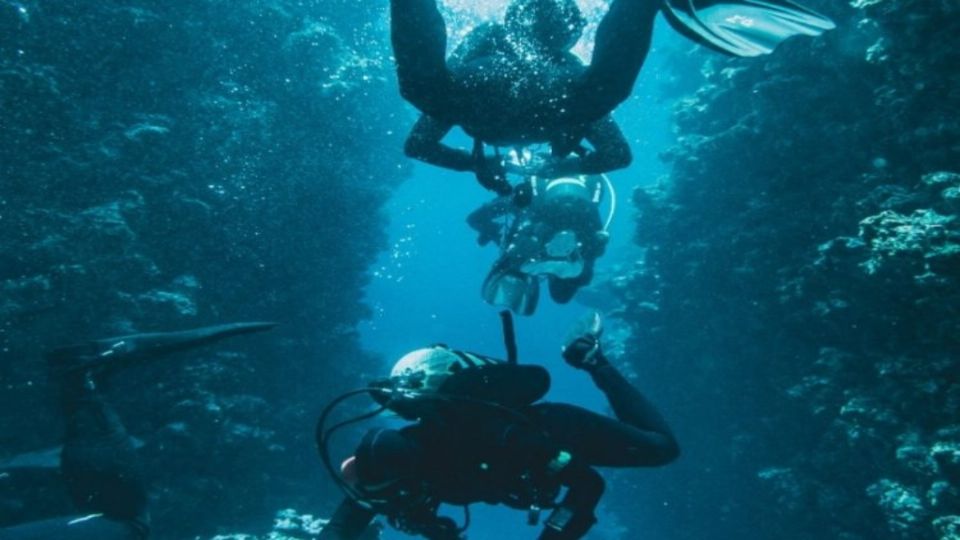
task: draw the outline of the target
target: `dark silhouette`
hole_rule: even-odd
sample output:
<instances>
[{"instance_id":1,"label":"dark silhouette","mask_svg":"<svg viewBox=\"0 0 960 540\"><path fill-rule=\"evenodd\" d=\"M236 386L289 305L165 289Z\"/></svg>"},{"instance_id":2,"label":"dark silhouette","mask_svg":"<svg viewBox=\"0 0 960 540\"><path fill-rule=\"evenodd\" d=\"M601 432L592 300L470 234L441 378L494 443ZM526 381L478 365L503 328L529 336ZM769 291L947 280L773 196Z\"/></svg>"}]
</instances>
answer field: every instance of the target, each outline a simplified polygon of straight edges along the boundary
<instances>
[{"instance_id":1,"label":"dark silhouette","mask_svg":"<svg viewBox=\"0 0 960 540\"><path fill-rule=\"evenodd\" d=\"M516 0L508 7L504 25L484 25L473 31L447 61L446 56L446 29L435 0L392 0L392 38L402 95L424 113L409 137L406 149L411 156L454 170L475 172L483 185L504 195L509 188L500 159L483 154L483 143L504 147L548 142L557 161L539 174L587 174L603 172L626 166L631 159L628 145L608 113L628 97L649 48L654 19L660 3L652 0L614 0L598 30L592 63L585 67L570 50L580 36L586 22L573 0ZM457 124L477 141L472 152L450 148L439 143L449 130ZM591 151L580 145L584 138L595 148Z\"/></svg>"},{"instance_id":2,"label":"dark silhouette","mask_svg":"<svg viewBox=\"0 0 960 540\"><path fill-rule=\"evenodd\" d=\"M140 361L153 360L164 355L212 343L231 336L268 330L276 326L271 323L239 323L201 328L180 332L140 334L93 341L57 349L47 354L51 377L60 387L60 403L66 426L60 460L60 474L78 515L38 519L31 508L24 509L29 522L0 529L0 540L145 540L150 533L147 490L133 439L127 432L119 417L102 396L99 387L105 375ZM16 469L7 473L14 477L19 474Z\"/></svg>"},{"instance_id":3,"label":"dark silhouette","mask_svg":"<svg viewBox=\"0 0 960 540\"><path fill-rule=\"evenodd\" d=\"M604 490L604 480L594 467L648 467L665 465L678 457L678 444L665 421L648 400L607 361L599 347L599 317L594 329L578 336L564 348L563 357L571 365L587 372L606 396L617 418L609 418L569 404L537 402L549 388L549 375L539 366L513 364L439 346L412 352L399 361L377 399L406 418L418 421L399 430L379 429L368 431L352 456L344 462L336 479L349 495L320 535L320 540L355 540L378 513L399 529L434 540L460 539L462 531L451 518L436 515L440 504L467 505L474 502L498 503L530 511L533 520L540 508L552 508L540 540L572 540L582 538L595 522L594 511ZM560 501L554 502L563 487L569 488Z\"/></svg>"}]
</instances>

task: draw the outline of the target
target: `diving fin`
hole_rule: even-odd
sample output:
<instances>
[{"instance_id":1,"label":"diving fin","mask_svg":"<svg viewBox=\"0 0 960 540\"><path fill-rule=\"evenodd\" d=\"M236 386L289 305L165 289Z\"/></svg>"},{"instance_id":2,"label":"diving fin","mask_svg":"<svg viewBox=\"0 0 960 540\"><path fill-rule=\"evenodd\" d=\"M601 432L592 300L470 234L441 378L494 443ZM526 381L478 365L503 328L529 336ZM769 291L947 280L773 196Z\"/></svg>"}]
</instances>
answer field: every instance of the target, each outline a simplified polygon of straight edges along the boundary
<instances>
[{"instance_id":1,"label":"diving fin","mask_svg":"<svg viewBox=\"0 0 960 540\"><path fill-rule=\"evenodd\" d=\"M203 327L186 331L136 334L98 340L59 348L45 354L52 371L63 374L99 369L152 358L191 349L219 341L226 338L238 335L266 331L275 327L276 323L255 322L251 323L236 323Z\"/></svg>"},{"instance_id":2,"label":"diving fin","mask_svg":"<svg viewBox=\"0 0 960 540\"><path fill-rule=\"evenodd\" d=\"M534 276L525 275L507 271L501 271L494 267L488 275L483 284L482 295L485 301L491 305L505 308L521 315L532 315L536 309L539 297L539 280Z\"/></svg>"},{"instance_id":3,"label":"diving fin","mask_svg":"<svg viewBox=\"0 0 960 540\"><path fill-rule=\"evenodd\" d=\"M663 11L670 24L685 37L707 47L733 56L752 57L771 53L781 43L791 37L799 35L818 36L836 27L832 20L789 0L664 0Z\"/></svg>"}]
</instances>

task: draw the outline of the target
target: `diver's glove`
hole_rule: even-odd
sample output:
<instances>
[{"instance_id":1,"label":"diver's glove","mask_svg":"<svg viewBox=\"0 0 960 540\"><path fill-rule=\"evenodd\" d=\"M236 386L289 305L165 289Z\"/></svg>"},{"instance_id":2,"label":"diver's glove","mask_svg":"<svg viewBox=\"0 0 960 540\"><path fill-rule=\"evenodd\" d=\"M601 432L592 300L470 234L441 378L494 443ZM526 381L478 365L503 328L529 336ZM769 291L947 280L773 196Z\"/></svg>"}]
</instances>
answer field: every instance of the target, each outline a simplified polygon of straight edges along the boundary
<instances>
[{"instance_id":1,"label":"diver's glove","mask_svg":"<svg viewBox=\"0 0 960 540\"><path fill-rule=\"evenodd\" d=\"M513 189L506 177L506 169L499 157L487 157L478 160L476 170L476 176L480 184L485 188L495 192L499 195L504 196L512 194Z\"/></svg>"},{"instance_id":2,"label":"diver's glove","mask_svg":"<svg viewBox=\"0 0 960 540\"><path fill-rule=\"evenodd\" d=\"M572 366L576 368L591 372L603 366L610 365L602 351L599 338L592 334L587 334L575 339L563 347L562 354L565 361Z\"/></svg>"},{"instance_id":3,"label":"diver's glove","mask_svg":"<svg viewBox=\"0 0 960 540\"><path fill-rule=\"evenodd\" d=\"M488 244L497 240L498 236L498 232L488 231L482 231L478 233L477 244L482 247Z\"/></svg>"},{"instance_id":4,"label":"diver's glove","mask_svg":"<svg viewBox=\"0 0 960 540\"><path fill-rule=\"evenodd\" d=\"M599 313L591 312L579 321L568 336L566 343L562 348L562 355L566 362L576 368L585 370L591 373L598 368L609 364L602 351L601 347L600 338L603 333L603 322Z\"/></svg>"}]
</instances>

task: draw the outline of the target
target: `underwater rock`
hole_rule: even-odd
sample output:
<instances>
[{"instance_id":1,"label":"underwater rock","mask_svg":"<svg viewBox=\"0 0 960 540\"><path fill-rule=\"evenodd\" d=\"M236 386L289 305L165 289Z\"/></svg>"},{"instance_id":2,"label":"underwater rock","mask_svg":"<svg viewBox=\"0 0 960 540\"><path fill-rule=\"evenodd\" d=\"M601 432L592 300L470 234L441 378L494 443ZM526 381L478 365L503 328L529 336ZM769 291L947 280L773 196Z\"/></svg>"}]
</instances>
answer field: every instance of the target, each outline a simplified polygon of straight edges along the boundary
<instances>
[{"instance_id":1,"label":"underwater rock","mask_svg":"<svg viewBox=\"0 0 960 540\"><path fill-rule=\"evenodd\" d=\"M908 487L888 479L883 479L867 488L867 494L874 499L884 512L890 530L896 533L902 533L910 530L922 522L926 515L926 510L919 495L914 488Z\"/></svg>"},{"instance_id":2,"label":"underwater rock","mask_svg":"<svg viewBox=\"0 0 960 540\"><path fill-rule=\"evenodd\" d=\"M118 373L108 396L130 431L146 440L142 455L152 492L153 539L193 538L226 527L242 529L289 505L303 506L340 495L302 469L316 462L307 432L318 401L356 383L378 361L360 350L356 333L324 329L353 328L368 311L362 300L367 268L383 244L381 206L408 173L401 140L408 121L392 81L388 34L379 28L384 6L361 10L346 0L127 3L0 2L0 107L4 111L0 140L0 361L2 432L0 447L12 454L53 445L61 438L54 389L47 379L42 351L84 339L243 320L279 320L282 328L262 339L233 341Z\"/></svg>"},{"instance_id":3,"label":"underwater rock","mask_svg":"<svg viewBox=\"0 0 960 540\"><path fill-rule=\"evenodd\" d=\"M931 456L941 469L955 485L960 486L960 441L956 440L941 440L934 443L930 450Z\"/></svg>"},{"instance_id":4,"label":"underwater rock","mask_svg":"<svg viewBox=\"0 0 960 540\"><path fill-rule=\"evenodd\" d=\"M809 4L837 19L839 30L810 45L789 42L768 58L750 61L705 57L701 84L675 106L676 145L664 153L671 175L659 184L633 193L638 214L635 237L644 255L612 279L610 289L621 298L621 316L632 332L623 347L636 355L634 362L645 383L658 390L657 402L693 445L708 445L713 451L697 455L695 466L664 470L665 480L646 487L670 502L658 514L674 538L856 538L862 540L941 540L941 516L953 515L958 481L954 450L957 437L942 435L960 416L960 386L957 381L960 344L960 179L955 171L959 132L955 109L960 81L955 51L960 49L960 3L895 0L853 0ZM721 509L722 518L701 526L701 516ZM731 493L760 494L733 498Z\"/></svg>"},{"instance_id":5,"label":"underwater rock","mask_svg":"<svg viewBox=\"0 0 960 540\"><path fill-rule=\"evenodd\" d=\"M776 500L777 504L784 507L797 509L802 504L805 493L804 488L798 480L792 470L788 468L768 468L757 473L758 478L771 485L771 490L776 496Z\"/></svg>"},{"instance_id":6,"label":"underwater rock","mask_svg":"<svg viewBox=\"0 0 960 540\"><path fill-rule=\"evenodd\" d=\"M960 250L960 244L953 242L955 235L950 232L956 217L941 215L931 210L918 210L909 216L890 211L866 218L860 222L860 235L873 252L871 258L862 265L869 274L877 273L884 265L897 264L892 261L897 260L902 264L907 265L907 271L917 275L921 275L931 270L929 259L937 260L941 257L956 256Z\"/></svg>"},{"instance_id":7,"label":"underwater rock","mask_svg":"<svg viewBox=\"0 0 960 540\"><path fill-rule=\"evenodd\" d=\"M960 540L960 515L950 515L937 518L933 521L933 525L939 540Z\"/></svg>"}]
</instances>

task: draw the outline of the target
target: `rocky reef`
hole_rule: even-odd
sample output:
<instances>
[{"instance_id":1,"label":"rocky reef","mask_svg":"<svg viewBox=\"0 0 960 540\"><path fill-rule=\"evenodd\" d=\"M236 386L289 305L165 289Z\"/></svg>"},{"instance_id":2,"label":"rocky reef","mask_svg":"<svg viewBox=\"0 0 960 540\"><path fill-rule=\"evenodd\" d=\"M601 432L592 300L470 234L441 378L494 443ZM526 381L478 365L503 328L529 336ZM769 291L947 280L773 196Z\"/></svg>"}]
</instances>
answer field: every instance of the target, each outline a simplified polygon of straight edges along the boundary
<instances>
[{"instance_id":1,"label":"rocky reef","mask_svg":"<svg viewBox=\"0 0 960 540\"><path fill-rule=\"evenodd\" d=\"M224 534L215 536L209 540L308 540L315 539L322 531L328 521L309 514L299 514L295 509L286 509L277 512L272 530L265 535L254 535L241 533ZM365 531L361 540L377 540L380 536L381 528L376 523Z\"/></svg>"},{"instance_id":2,"label":"rocky reef","mask_svg":"<svg viewBox=\"0 0 960 540\"><path fill-rule=\"evenodd\" d=\"M189 538L223 528L258 530L276 508L291 506L327 512L338 502L332 487L323 483L314 455L311 424L322 403L343 388L354 386L372 360L360 352L353 327L367 313L361 297L367 268L383 242L381 204L405 174L400 151L404 119L391 81L382 2L361 11L346 0L201 2L53 2L0 0L0 356L0 459L56 444L59 436L58 414L40 353L48 348L90 338L242 320L275 320L282 325L266 337L236 340L211 349L123 372L110 380L108 395L132 432L145 441L142 453L153 486L154 538Z\"/></svg>"},{"instance_id":3,"label":"rocky reef","mask_svg":"<svg viewBox=\"0 0 960 540\"><path fill-rule=\"evenodd\" d=\"M877 540L956 540L960 515L960 225L960 126L956 113L960 98L960 5L950 1L858 0L848 3L809 2L837 19L839 28L820 39L791 41L769 58L736 60L704 55L703 85L676 108L678 143L665 157L673 165L670 177L658 187L636 191L637 239L645 257L611 283L620 291L624 316L632 331L625 350L636 351L635 370L675 424L685 452L683 462L626 487L614 506L648 509L658 517L630 524L632 530L649 530L649 521L662 522L656 538L743 538Z\"/></svg>"}]
</instances>

